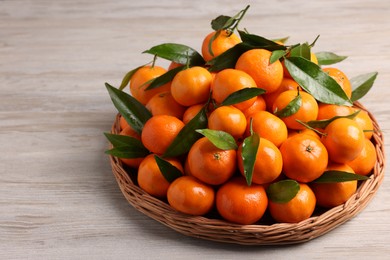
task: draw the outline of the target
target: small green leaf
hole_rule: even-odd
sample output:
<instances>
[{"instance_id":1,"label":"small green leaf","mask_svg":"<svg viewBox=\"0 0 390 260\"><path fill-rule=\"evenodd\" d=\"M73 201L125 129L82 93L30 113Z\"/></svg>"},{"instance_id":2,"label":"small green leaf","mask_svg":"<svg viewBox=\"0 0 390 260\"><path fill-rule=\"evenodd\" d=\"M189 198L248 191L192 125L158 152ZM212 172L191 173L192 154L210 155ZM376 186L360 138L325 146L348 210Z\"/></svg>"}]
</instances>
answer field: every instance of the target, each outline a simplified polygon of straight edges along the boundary
<instances>
[{"instance_id":1,"label":"small green leaf","mask_svg":"<svg viewBox=\"0 0 390 260\"><path fill-rule=\"evenodd\" d=\"M347 96L339 84L331 77L326 73L318 66L310 61L304 58L300 57L289 57L284 59L285 65L289 72L293 78L303 89L309 93L316 99L321 102L329 104L346 105L351 106L352 103Z\"/></svg>"},{"instance_id":2,"label":"small green leaf","mask_svg":"<svg viewBox=\"0 0 390 260\"><path fill-rule=\"evenodd\" d=\"M284 50L276 50L272 52L269 63L271 64L275 62L281 58L286 54L286 51Z\"/></svg>"},{"instance_id":3,"label":"small green leaf","mask_svg":"<svg viewBox=\"0 0 390 260\"><path fill-rule=\"evenodd\" d=\"M320 177L313 181L315 183L328 183L345 182L359 180L364 180L370 179L366 176L365 176L353 173L342 171L331 170L329 171L325 171Z\"/></svg>"},{"instance_id":4,"label":"small green leaf","mask_svg":"<svg viewBox=\"0 0 390 260\"><path fill-rule=\"evenodd\" d=\"M201 65L206 64L203 58L197 51L192 48L182 44L170 43L165 43L153 47L147 50L142 53L148 53L172 61L182 64Z\"/></svg>"},{"instance_id":5,"label":"small green leaf","mask_svg":"<svg viewBox=\"0 0 390 260\"><path fill-rule=\"evenodd\" d=\"M105 136L110 142L114 147L120 146L124 146L128 145L132 143L134 138L130 136L122 135L118 134L104 133Z\"/></svg>"},{"instance_id":6,"label":"small green leaf","mask_svg":"<svg viewBox=\"0 0 390 260\"><path fill-rule=\"evenodd\" d=\"M353 91L352 90L352 95L351 99L352 101L356 101L363 97L363 96L367 94L373 85L376 78L378 74L377 72L372 72L366 74L360 75L355 77L350 80Z\"/></svg>"},{"instance_id":7,"label":"small green leaf","mask_svg":"<svg viewBox=\"0 0 390 260\"><path fill-rule=\"evenodd\" d=\"M196 132L196 129L201 129L206 128L208 123L206 111L206 106L200 110L196 116L185 125L164 153L163 157L167 158L168 157L175 157L187 153L191 147L202 135Z\"/></svg>"},{"instance_id":8,"label":"small green leaf","mask_svg":"<svg viewBox=\"0 0 390 260\"><path fill-rule=\"evenodd\" d=\"M127 146L119 146L117 147L116 147L106 151L105 153L120 158L142 158L149 154L150 153L143 150L136 149L135 147Z\"/></svg>"},{"instance_id":9,"label":"small green leaf","mask_svg":"<svg viewBox=\"0 0 390 260\"><path fill-rule=\"evenodd\" d=\"M213 143L216 147L222 150L233 150L237 149L237 144L233 136L226 132L217 130L205 129L198 129L195 131L203 135L208 138L209 141Z\"/></svg>"},{"instance_id":10,"label":"small green leaf","mask_svg":"<svg viewBox=\"0 0 390 260\"><path fill-rule=\"evenodd\" d=\"M265 90L260 88L254 87L252 88L245 88L232 93L221 103L221 106L224 106L233 105L244 101L260 95L266 92L265 91Z\"/></svg>"},{"instance_id":11,"label":"small green leaf","mask_svg":"<svg viewBox=\"0 0 390 260\"><path fill-rule=\"evenodd\" d=\"M250 186L252 182L253 173L255 162L257 157L257 153L260 142L260 138L258 134L256 133L252 133L249 137L245 138L242 144L242 149L241 158L243 161L244 174L247 182L248 186Z\"/></svg>"},{"instance_id":12,"label":"small green leaf","mask_svg":"<svg viewBox=\"0 0 390 260\"><path fill-rule=\"evenodd\" d=\"M169 162L156 155L154 155L154 157L159 168L159 169L166 180L170 183L171 183L176 179L182 176L183 176L182 172L177 168Z\"/></svg>"},{"instance_id":13,"label":"small green leaf","mask_svg":"<svg viewBox=\"0 0 390 260\"><path fill-rule=\"evenodd\" d=\"M143 65L142 65L132 70L127 73L126 74L122 80L121 84L119 88L119 90L123 90L129 83L131 79L132 76L141 68L147 65L147 64Z\"/></svg>"},{"instance_id":14,"label":"small green leaf","mask_svg":"<svg viewBox=\"0 0 390 260\"><path fill-rule=\"evenodd\" d=\"M316 56L318 61L318 65L331 65L342 61L346 59L348 57L346 56L340 56L332 52L319 52L315 53Z\"/></svg>"},{"instance_id":15,"label":"small green leaf","mask_svg":"<svg viewBox=\"0 0 390 260\"><path fill-rule=\"evenodd\" d=\"M272 41L276 42L280 42L284 44L288 41L289 37L290 36L288 36L280 38L272 39Z\"/></svg>"},{"instance_id":16,"label":"small green leaf","mask_svg":"<svg viewBox=\"0 0 390 260\"><path fill-rule=\"evenodd\" d=\"M274 114L279 117L282 118L290 116L298 112L298 111L302 105L302 98L298 90L298 95L292 100L291 100L287 106L282 109L278 111L275 111Z\"/></svg>"},{"instance_id":17,"label":"small green leaf","mask_svg":"<svg viewBox=\"0 0 390 260\"><path fill-rule=\"evenodd\" d=\"M107 155L108 154L121 158L137 158L144 157L149 154L149 152L144 146L141 141L135 138L130 136L120 135L116 134L104 133L106 137L111 143L114 147L113 149L105 151Z\"/></svg>"},{"instance_id":18,"label":"small green leaf","mask_svg":"<svg viewBox=\"0 0 390 260\"><path fill-rule=\"evenodd\" d=\"M176 75L178 73L186 68L187 67L183 65L168 71L161 75L153 79L148 82L145 83L150 85L145 89L145 91L157 88L172 81L173 79Z\"/></svg>"},{"instance_id":19,"label":"small green leaf","mask_svg":"<svg viewBox=\"0 0 390 260\"><path fill-rule=\"evenodd\" d=\"M120 114L124 117L127 122L136 132L141 133L143 127L147 120L152 116L149 110L133 97L126 93L113 87L109 83L105 83L107 89L114 105L117 109Z\"/></svg>"},{"instance_id":20,"label":"small green leaf","mask_svg":"<svg viewBox=\"0 0 390 260\"><path fill-rule=\"evenodd\" d=\"M213 72L216 71L220 71L227 68L234 68L236 63L238 59L242 54L248 50L252 49L253 47L248 45L244 43L239 43L211 60L207 62L207 65L210 65L209 71Z\"/></svg>"},{"instance_id":21,"label":"small green leaf","mask_svg":"<svg viewBox=\"0 0 390 260\"><path fill-rule=\"evenodd\" d=\"M347 118L352 119L356 117L356 115L361 111L359 110L358 110L353 113L349 115L343 116L336 116L329 119L319 120L315 120L306 122L307 125L313 128L319 128L323 129L327 126L333 121L340 118Z\"/></svg>"},{"instance_id":22,"label":"small green leaf","mask_svg":"<svg viewBox=\"0 0 390 260\"><path fill-rule=\"evenodd\" d=\"M270 185L269 186L266 191L267 193L268 198L272 201L276 203L286 203L293 199L299 191L300 187L298 182L294 180L286 179L288 180L282 180L274 183Z\"/></svg>"},{"instance_id":23,"label":"small green leaf","mask_svg":"<svg viewBox=\"0 0 390 260\"><path fill-rule=\"evenodd\" d=\"M257 46L257 48L268 47L270 48L273 47L272 49L275 50L284 50L287 48L286 47L277 43L272 40L267 39L261 36L260 36L253 34L246 33L245 31L238 30L240 36L243 42L252 46Z\"/></svg>"},{"instance_id":24,"label":"small green leaf","mask_svg":"<svg viewBox=\"0 0 390 260\"><path fill-rule=\"evenodd\" d=\"M306 59L310 61L311 56L310 47L307 43L303 43L293 47L290 51L290 57L301 57Z\"/></svg>"},{"instance_id":25,"label":"small green leaf","mask_svg":"<svg viewBox=\"0 0 390 260\"><path fill-rule=\"evenodd\" d=\"M229 28L230 27L235 23L235 19L231 18L233 17L222 15L219 16L211 21L211 26L213 30L217 31Z\"/></svg>"}]
</instances>

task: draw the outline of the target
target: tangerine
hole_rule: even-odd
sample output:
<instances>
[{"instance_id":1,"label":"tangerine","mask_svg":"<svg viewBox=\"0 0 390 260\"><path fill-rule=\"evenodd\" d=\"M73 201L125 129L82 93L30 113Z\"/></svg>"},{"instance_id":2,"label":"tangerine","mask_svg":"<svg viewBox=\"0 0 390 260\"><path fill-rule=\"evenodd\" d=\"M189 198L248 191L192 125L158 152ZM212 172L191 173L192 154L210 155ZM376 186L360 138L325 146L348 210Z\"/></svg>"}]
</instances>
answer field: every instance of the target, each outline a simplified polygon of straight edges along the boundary
<instances>
[{"instance_id":1,"label":"tangerine","mask_svg":"<svg viewBox=\"0 0 390 260\"><path fill-rule=\"evenodd\" d=\"M153 115L168 115L176 117L180 119L182 119L184 113L186 109L185 107L176 102L172 95L170 91L159 93L158 93L150 99L146 105L146 107L152 114Z\"/></svg>"},{"instance_id":2,"label":"tangerine","mask_svg":"<svg viewBox=\"0 0 390 260\"><path fill-rule=\"evenodd\" d=\"M237 139L243 136L245 132L247 123L245 116L240 110L232 106L222 106L217 108L209 115L208 122L208 128L213 130L217 130L224 131L230 134Z\"/></svg>"},{"instance_id":3,"label":"tangerine","mask_svg":"<svg viewBox=\"0 0 390 260\"><path fill-rule=\"evenodd\" d=\"M210 53L210 42L211 38L218 32L212 32L208 34L205 38L202 43L202 47L201 49L202 55L206 62L218 56L229 49L233 47L237 44L241 42L240 38L235 34L227 31L225 30L221 30L223 31L219 31L219 35L215 38L211 44L211 47L212 53Z\"/></svg>"},{"instance_id":4,"label":"tangerine","mask_svg":"<svg viewBox=\"0 0 390 260\"><path fill-rule=\"evenodd\" d=\"M365 138L364 143L365 143L363 148L360 154L353 160L347 163L353 170L356 174L368 176L370 174L376 164L377 158L376 150L374 145L369 139Z\"/></svg>"}]
</instances>

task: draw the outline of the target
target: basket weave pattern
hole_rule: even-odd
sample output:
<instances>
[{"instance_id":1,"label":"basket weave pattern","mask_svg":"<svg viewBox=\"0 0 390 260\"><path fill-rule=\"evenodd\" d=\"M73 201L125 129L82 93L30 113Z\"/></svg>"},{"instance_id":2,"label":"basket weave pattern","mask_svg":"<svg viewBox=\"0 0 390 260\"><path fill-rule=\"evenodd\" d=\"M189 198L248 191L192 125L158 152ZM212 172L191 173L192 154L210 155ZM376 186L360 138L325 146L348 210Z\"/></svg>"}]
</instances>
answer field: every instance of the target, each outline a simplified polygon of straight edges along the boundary
<instances>
[{"instance_id":1,"label":"basket weave pattern","mask_svg":"<svg viewBox=\"0 0 390 260\"><path fill-rule=\"evenodd\" d=\"M140 212L184 235L209 240L221 242L248 245L276 245L300 243L310 240L326 233L347 221L363 210L373 197L383 180L384 176L385 156L383 135L376 120L370 112L366 110L362 104L355 102L354 106L367 111L373 122L374 128L374 132L372 141L376 149L377 157L377 161L373 170L373 173L368 180L361 183L356 193L344 204L328 210L320 214L315 215L308 219L296 224L278 223L267 225L260 224L248 225L243 225L233 224L220 219L211 219L199 216L191 216L180 213L171 208L167 203L153 197L148 194L135 184L132 178L135 178L135 174L127 173L118 158L110 156L110 160L113 173L123 194L129 203ZM119 134L119 113L112 127L111 132L115 134Z\"/></svg>"}]
</instances>

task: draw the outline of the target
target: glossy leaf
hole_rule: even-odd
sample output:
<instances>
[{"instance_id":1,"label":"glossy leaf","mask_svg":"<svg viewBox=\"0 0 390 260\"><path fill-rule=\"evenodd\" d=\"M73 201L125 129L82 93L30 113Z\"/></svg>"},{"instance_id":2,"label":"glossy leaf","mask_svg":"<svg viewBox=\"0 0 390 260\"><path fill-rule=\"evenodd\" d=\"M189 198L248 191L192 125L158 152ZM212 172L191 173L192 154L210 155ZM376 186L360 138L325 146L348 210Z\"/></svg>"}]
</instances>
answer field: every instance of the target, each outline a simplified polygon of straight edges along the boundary
<instances>
[{"instance_id":1,"label":"glossy leaf","mask_svg":"<svg viewBox=\"0 0 390 260\"><path fill-rule=\"evenodd\" d=\"M234 68L236 63L238 59L242 54L248 50L252 49L253 47L244 43L239 43L234 46L211 60L207 62L207 65L210 65L209 71L213 72L216 71L220 71L227 68Z\"/></svg>"},{"instance_id":2,"label":"glossy leaf","mask_svg":"<svg viewBox=\"0 0 390 260\"><path fill-rule=\"evenodd\" d=\"M321 68L307 59L300 57L287 57L284 61L286 67L293 78L303 89L309 93L316 99L321 102L329 104L346 105L352 106L352 103L347 96L339 84L331 77L327 73L323 72Z\"/></svg>"},{"instance_id":3,"label":"glossy leaf","mask_svg":"<svg viewBox=\"0 0 390 260\"><path fill-rule=\"evenodd\" d=\"M298 95L292 100L287 105L287 106L282 109L278 111L275 111L274 114L279 117L282 118L290 116L298 112L298 111L302 105L302 98L298 91Z\"/></svg>"},{"instance_id":4,"label":"glossy leaf","mask_svg":"<svg viewBox=\"0 0 390 260\"><path fill-rule=\"evenodd\" d=\"M320 177L313 181L315 183L330 183L343 182L359 180L365 180L370 179L366 176L348 172L331 170L332 171L327 171L323 173Z\"/></svg>"},{"instance_id":5,"label":"glossy leaf","mask_svg":"<svg viewBox=\"0 0 390 260\"><path fill-rule=\"evenodd\" d=\"M286 54L286 51L284 50L276 50L272 52L269 63L271 64L275 62L281 58Z\"/></svg>"},{"instance_id":6,"label":"glossy leaf","mask_svg":"<svg viewBox=\"0 0 390 260\"><path fill-rule=\"evenodd\" d=\"M272 39L272 41L276 42L280 42L284 44L288 41L289 37L290 36L288 36L280 38Z\"/></svg>"},{"instance_id":7,"label":"glossy leaf","mask_svg":"<svg viewBox=\"0 0 390 260\"><path fill-rule=\"evenodd\" d=\"M376 78L378 74L377 72L373 72L365 74L352 78L351 80L350 80L353 91L352 90L352 95L351 99L352 101L356 101L358 100L367 94L373 85Z\"/></svg>"},{"instance_id":8,"label":"glossy leaf","mask_svg":"<svg viewBox=\"0 0 390 260\"><path fill-rule=\"evenodd\" d=\"M286 203L293 199L299 191L300 187L298 182L294 180L286 179L288 180L284 180L276 182L270 185L269 186L266 191L267 193L268 198L272 201L276 203Z\"/></svg>"},{"instance_id":9,"label":"glossy leaf","mask_svg":"<svg viewBox=\"0 0 390 260\"><path fill-rule=\"evenodd\" d=\"M176 179L182 176L183 176L182 172L177 168L169 162L156 155L154 155L154 157L159 168L164 178L170 183L174 181Z\"/></svg>"},{"instance_id":10,"label":"glossy leaf","mask_svg":"<svg viewBox=\"0 0 390 260\"><path fill-rule=\"evenodd\" d=\"M211 26L213 30L217 31L221 30L226 29L233 25L235 21L232 17L223 15L221 15L211 21Z\"/></svg>"},{"instance_id":11,"label":"glossy leaf","mask_svg":"<svg viewBox=\"0 0 390 260\"><path fill-rule=\"evenodd\" d=\"M126 93L120 90L113 87L106 82L106 87L108 91L112 101L114 105L117 109L120 114L124 117L127 122L136 132L141 133L143 127L147 120L152 116L149 110L146 109L145 106L138 101L133 97Z\"/></svg>"},{"instance_id":12,"label":"glossy leaf","mask_svg":"<svg viewBox=\"0 0 390 260\"><path fill-rule=\"evenodd\" d=\"M207 127L207 120L206 107L202 108L197 115L185 125L167 149L163 156L164 157L175 157L187 153L191 147L202 135L195 131L198 129L203 129Z\"/></svg>"},{"instance_id":13,"label":"glossy leaf","mask_svg":"<svg viewBox=\"0 0 390 260\"><path fill-rule=\"evenodd\" d=\"M256 161L258 148L260 143L260 138L258 134L256 133L252 133L249 137L245 138L242 144L242 149L241 158L243 161L244 175L246 179L248 186L250 186L252 182L253 173L255 161Z\"/></svg>"},{"instance_id":14,"label":"glossy leaf","mask_svg":"<svg viewBox=\"0 0 390 260\"><path fill-rule=\"evenodd\" d=\"M173 79L176 75L178 73L186 68L187 67L183 65L168 71L165 73L153 79L149 82L146 83L150 85L144 90L150 90L156 88L157 88L172 81Z\"/></svg>"},{"instance_id":15,"label":"glossy leaf","mask_svg":"<svg viewBox=\"0 0 390 260\"><path fill-rule=\"evenodd\" d=\"M111 149L106 151L105 153L108 154L121 158L140 158L144 157L149 154L149 152L144 146L141 141L135 138L129 136L119 135L115 134L105 133L106 138L111 142L114 147L114 148Z\"/></svg>"},{"instance_id":16,"label":"glossy leaf","mask_svg":"<svg viewBox=\"0 0 390 260\"><path fill-rule=\"evenodd\" d=\"M356 117L356 115L361 111L359 110L358 110L353 113L349 115L343 116L336 116L329 119L319 120L315 120L306 122L304 123L313 128L319 128L323 129L327 126L332 122L337 119L342 118L347 118L352 119Z\"/></svg>"},{"instance_id":17,"label":"glossy leaf","mask_svg":"<svg viewBox=\"0 0 390 260\"><path fill-rule=\"evenodd\" d=\"M319 52L315 53L316 56L318 61L318 65L331 65L342 61L346 59L348 57L346 56L340 56L332 52Z\"/></svg>"},{"instance_id":18,"label":"glossy leaf","mask_svg":"<svg viewBox=\"0 0 390 260\"><path fill-rule=\"evenodd\" d=\"M129 83L131 79L132 76L141 68L147 65L147 64L143 65L142 65L132 70L127 73L126 74L122 80L121 84L119 88L119 90L123 90L128 84L129 86Z\"/></svg>"},{"instance_id":19,"label":"glossy leaf","mask_svg":"<svg viewBox=\"0 0 390 260\"><path fill-rule=\"evenodd\" d=\"M147 50L142 53L148 53L177 63L184 64L199 65L203 65L205 62L203 58L196 50L192 48L182 44L170 43L165 43L153 47Z\"/></svg>"},{"instance_id":20,"label":"glossy leaf","mask_svg":"<svg viewBox=\"0 0 390 260\"><path fill-rule=\"evenodd\" d=\"M290 57L300 57L304 58L308 60L310 60L311 56L310 47L307 43L302 43L304 44L300 44L292 48L291 47L290 53Z\"/></svg>"},{"instance_id":21,"label":"glossy leaf","mask_svg":"<svg viewBox=\"0 0 390 260\"><path fill-rule=\"evenodd\" d=\"M276 50L284 50L287 48L286 47L275 42L258 35L246 33L245 31L238 30L240 36L243 42L252 46L256 46L257 48L266 47L270 48L273 47L275 51Z\"/></svg>"},{"instance_id":22,"label":"glossy leaf","mask_svg":"<svg viewBox=\"0 0 390 260\"><path fill-rule=\"evenodd\" d=\"M262 94L265 93L265 90L260 88L254 87L252 88L245 88L232 93L221 103L221 106L224 106L233 105L247 100Z\"/></svg>"},{"instance_id":23,"label":"glossy leaf","mask_svg":"<svg viewBox=\"0 0 390 260\"><path fill-rule=\"evenodd\" d=\"M195 131L197 132L208 138L208 140L214 144L217 148L224 150L234 150L238 147L236 142L233 136L226 132L217 130L205 129L199 129Z\"/></svg>"}]
</instances>

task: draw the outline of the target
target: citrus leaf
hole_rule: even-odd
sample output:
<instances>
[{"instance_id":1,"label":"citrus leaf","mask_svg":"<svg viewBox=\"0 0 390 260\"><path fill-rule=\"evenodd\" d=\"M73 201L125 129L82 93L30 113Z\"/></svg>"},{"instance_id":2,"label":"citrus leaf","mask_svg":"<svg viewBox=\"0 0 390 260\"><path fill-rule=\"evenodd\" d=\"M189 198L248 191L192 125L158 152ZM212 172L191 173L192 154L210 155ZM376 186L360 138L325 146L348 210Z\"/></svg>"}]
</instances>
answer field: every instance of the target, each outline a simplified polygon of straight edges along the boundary
<instances>
[{"instance_id":1,"label":"citrus leaf","mask_svg":"<svg viewBox=\"0 0 390 260\"><path fill-rule=\"evenodd\" d=\"M303 43L295 46L291 48L290 53L290 57L300 57L304 58L308 60L310 60L311 55L310 52L310 48L308 44L307 43Z\"/></svg>"},{"instance_id":2,"label":"citrus leaf","mask_svg":"<svg viewBox=\"0 0 390 260\"><path fill-rule=\"evenodd\" d=\"M145 89L145 91L157 88L167 83L171 82L176 75L178 73L186 68L187 67L183 65L168 71L161 75L145 83L150 85Z\"/></svg>"},{"instance_id":3,"label":"citrus leaf","mask_svg":"<svg viewBox=\"0 0 390 260\"><path fill-rule=\"evenodd\" d=\"M288 36L280 38L272 39L272 41L276 42L280 42L284 44L285 43L288 41L289 37L290 36Z\"/></svg>"},{"instance_id":4,"label":"citrus leaf","mask_svg":"<svg viewBox=\"0 0 390 260\"><path fill-rule=\"evenodd\" d=\"M266 191L268 198L272 201L276 203L286 203L293 199L299 191L300 187L298 182L294 180L286 179L288 180L282 180L274 183L270 185L269 186Z\"/></svg>"},{"instance_id":5,"label":"citrus leaf","mask_svg":"<svg viewBox=\"0 0 390 260\"><path fill-rule=\"evenodd\" d=\"M256 160L258 148L260 143L260 138L258 134L256 133L252 133L249 137L245 138L242 144L242 150L241 157L243 161L244 174L248 185L249 186L251 185L252 181L254 166Z\"/></svg>"},{"instance_id":6,"label":"citrus leaf","mask_svg":"<svg viewBox=\"0 0 390 260\"><path fill-rule=\"evenodd\" d=\"M129 136L122 135L116 134L104 133L106 137L111 143L114 147L113 149L109 150L108 150L104 153L108 154L121 158L137 158L144 157L149 154L149 152L144 146L141 141L133 137Z\"/></svg>"},{"instance_id":7,"label":"citrus leaf","mask_svg":"<svg viewBox=\"0 0 390 260\"><path fill-rule=\"evenodd\" d=\"M327 73L323 72L321 68L317 65L310 61L304 58L300 57L289 57L284 59L285 65L291 75L296 82L306 91L319 101L328 104L347 105L351 106L352 103L347 96L339 84L331 77Z\"/></svg>"},{"instance_id":8,"label":"citrus leaf","mask_svg":"<svg viewBox=\"0 0 390 260\"><path fill-rule=\"evenodd\" d=\"M117 109L120 114L124 117L126 121L137 133L141 133L143 127L147 120L152 116L149 110L132 96L120 90L113 87L109 84L105 82L105 85L108 91L112 101L114 105Z\"/></svg>"},{"instance_id":9,"label":"citrus leaf","mask_svg":"<svg viewBox=\"0 0 390 260\"><path fill-rule=\"evenodd\" d=\"M183 176L182 172L177 168L169 162L156 155L154 155L155 160L158 166L160 171L165 179L170 183L171 183L176 179L182 176Z\"/></svg>"},{"instance_id":10,"label":"citrus leaf","mask_svg":"<svg viewBox=\"0 0 390 260\"><path fill-rule=\"evenodd\" d=\"M320 177L313 181L315 183L330 183L343 182L359 180L365 180L370 179L366 176L365 176L349 172L341 171L332 170L328 171L325 171Z\"/></svg>"},{"instance_id":11,"label":"citrus leaf","mask_svg":"<svg viewBox=\"0 0 390 260\"><path fill-rule=\"evenodd\" d=\"M279 117L282 118L290 116L298 112L298 111L302 105L302 98L298 91L298 95L292 100L287 105L287 106L282 109L278 111L275 111L274 114Z\"/></svg>"},{"instance_id":12,"label":"citrus leaf","mask_svg":"<svg viewBox=\"0 0 390 260\"><path fill-rule=\"evenodd\" d=\"M170 43L165 43L163 44L157 45L149 49L144 51L143 53L148 53L177 63L184 64L188 63L192 65L203 65L205 62L203 58L197 51L190 47L182 44Z\"/></svg>"},{"instance_id":13,"label":"citrus leaf","mask_svg":"<svg viewBox=\"0 0 390 260\"><path fill-rule=\"evenodd\" d=\"M141 68L147 65L147 64L143 65L142 65L132 70L127 73L126 74L122 80L121 84L119 88L119 90L123 90L129 83L131 79L132 76Z\"/></svg>"},{"instance_id":14,"label":"citrus leaf","mask_svg":"<svg viewBox=\"0 0 390 260\"><path fill-rule=\"evenodd\" d=\"M229 28L231 26L235 23L235 19L231 18L233 17L222 15L219 16L211 21L211 26L213 30L217 31Z\"/></svg>"},{"instance_id":15,"label":"citrus leaf","mask_svg":"<svg viewBox=\"0 0 390 260\"><path fill-rule=\"evenodd\" d=\"M253 88L245 88L232 93L222 101L221 106L224 106L233 105L252 98L262 94L265 93L265 90L260 88L255 87Z\"/></svg>"},{"instance_id":16,"label":"citrus leaf","mask_svg":"<svg viewBox=\"0 0 390 260\"><path fill-rule=\"evenodd\" d=\"M208 140L214 144L217 148L224 150L233 150L237 149L237 144L233 136L226 132L217 130L205 129L197 129L196 132L197 132L208 138Z\"/></svg>"},{"instance_id":17,"label":"citrus leaf","mask_svg":"<svg viewBox=\"0 0 390 260\"><path fill-rule=\"evenodd\" d=\"M353 113L349 115L343 116L336 116L329 119L319 120L315 120L306 122L304 123L313 128L319 128L323 129L327 126L333 121L340 118L347 118L352 119L356 117L356 115L361 111L359 110L358 110Z\"/></svg>"},{"instance_id":18,"label":"citrus leaf","mask_svg":"<svg viewBox=\"0 0 390 260\"><path fill-rule=\"evenodd\" d=\"M358 100L368 93L371 88L373 85L376 78L378 74L378 72L373 72L361 75L355 77L350 80L353 91L352 90L352 95L351 100L354 101Z\"/></svg>"},{"instance_id":19,"label":"citrus leaf","mask_svg":"<svg viewBox=\"0 0 390 260\"><path fill-rule=\"evenodd\" d=\"M346 56L340 56L332 52L317 52L315 54L317 58L319 66L320 65L331 65L342 61L346 59L348 57Z\"/></svg>"},{"instance_id":20,"label":"citrus leaf","mask_svg":"<svg viewBox=\"0 0 390 260\"><path fill-rule=\"evenodd\" d=\"M207 121L206 106L200 110L196 116L185 125L164 153L163 157L175 157L187 153L191 147L202 135L195 131L198 129L202 129L207 127Z\"/></svg>"},{"instance_id":21,"label":"citrus leaf","mask_svg":"<svg viewBox=\"0 0 390 260\"><path fill-rule=\"evenodd\" d=\"M219 71L228 68L234 68L236 63L238 59L242 54L248 50L252 49L253 47L244 43L239 43L206 63L208 64L206 65L210 65L209 71L213 72L214 71Z\"/></svg>"},{"instance_id":22,"label":"citrus leaf","mask_svg":"<svg viewBox=\"0 0 390 260\"><path fill-rule=\"evenodd\" d=\"M271 64L275 62L281 58L286 54L286 51L284 50L276 50L272 52L269 63Z\"/></svg>"},{"instance_id":23,"label":"citrus leaf","mask_svg":"<svg viewBox=\"0 0 390 260\"><path fill-rule=\"evenodd\" d=\"M269 47L273 46L274 48L274 50L284 50L287 48L286 47L275 42L258 35L246 33L245 31L238 30L240 36L242 41L252 46L257 46L257 48L266 47L266 46Z\"/></svg>"},{"instance_id":24,"label":"citrus leaf","mask_svg":"<svg viewBox=\"0 0 390 260\"><path fill-rule=\"evenodd\" d=\"M105 136L115 148L117 146L122 146L131 145L131 144L134 140L132 139L136 139L134 137L123 135L118 134L104 133Z\"/></svg>"}]
</instances>

